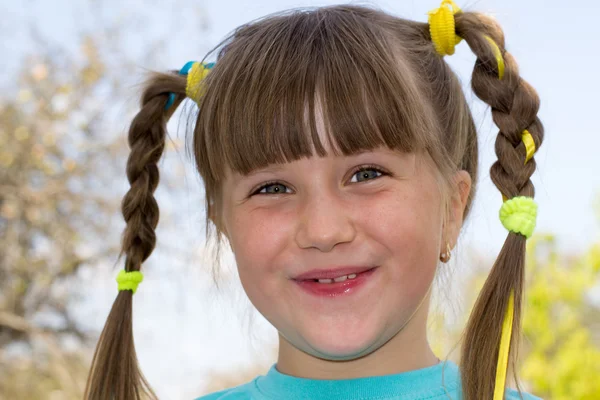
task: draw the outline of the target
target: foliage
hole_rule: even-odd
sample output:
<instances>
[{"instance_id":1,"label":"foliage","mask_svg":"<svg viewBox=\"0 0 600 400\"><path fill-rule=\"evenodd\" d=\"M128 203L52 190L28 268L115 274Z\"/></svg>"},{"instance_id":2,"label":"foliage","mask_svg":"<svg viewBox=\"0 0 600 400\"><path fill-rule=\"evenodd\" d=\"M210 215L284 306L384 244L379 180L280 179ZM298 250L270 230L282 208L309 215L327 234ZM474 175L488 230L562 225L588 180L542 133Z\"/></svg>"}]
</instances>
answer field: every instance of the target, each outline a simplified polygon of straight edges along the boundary
<instances>
[{"instance_id":1,"label":"foliage","mask_svg":"<svg viewBox=\"0 0 600 400\"><path fill-rule=\"evenodd\" d=\"M579 399L600 399L600 311L598 302L594 303L591 296L592 289L598 286L600 275L600 244L595 244L579 256L567 257L559 252L555 239L552 235L536 236L529 244L527 263L529 277L523 321L523 330L526 341L526 354L521 370L522 377L529 382L534 392L544 398L556 400Z\"/></svg>"}]
</instances>

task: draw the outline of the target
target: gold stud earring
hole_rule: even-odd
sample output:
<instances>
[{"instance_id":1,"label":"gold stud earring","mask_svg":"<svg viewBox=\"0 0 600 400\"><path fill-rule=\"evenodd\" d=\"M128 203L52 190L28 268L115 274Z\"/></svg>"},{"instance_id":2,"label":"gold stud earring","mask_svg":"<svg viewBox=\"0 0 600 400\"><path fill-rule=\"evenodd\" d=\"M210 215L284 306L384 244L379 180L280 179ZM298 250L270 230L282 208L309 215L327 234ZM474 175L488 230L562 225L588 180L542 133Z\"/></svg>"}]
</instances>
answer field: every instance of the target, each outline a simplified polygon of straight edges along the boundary
<instances>
[{"instance_id":1,"label":"gold stud earring","mask_svg":"<svg viewBox=\"0 0 600 400\"><path fill-rule=\"evenodd\" d=\"M447 241L446 247L446 251L442 253L441 253L439 258L441 262L446 263L450 260L451 256L451 251L449 243Z\"/></svg>"}]
</instances>

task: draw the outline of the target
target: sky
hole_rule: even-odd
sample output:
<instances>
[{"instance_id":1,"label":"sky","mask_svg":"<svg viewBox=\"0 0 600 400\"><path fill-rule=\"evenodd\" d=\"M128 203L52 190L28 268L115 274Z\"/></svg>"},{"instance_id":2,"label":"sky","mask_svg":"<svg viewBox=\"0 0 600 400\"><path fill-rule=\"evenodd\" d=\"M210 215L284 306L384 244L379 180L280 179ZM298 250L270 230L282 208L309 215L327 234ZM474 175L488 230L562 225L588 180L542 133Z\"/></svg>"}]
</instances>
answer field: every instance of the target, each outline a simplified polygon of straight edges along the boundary
<instances>
[{"instance_id":1,"label":"sky","mask_svg":"<svg viewBox=\"0 0 600 400\"><path fill-rule=\"evenodd\" d=\"M539 116L545 128L545 141L536 154L537 169L533 177L539 209L536 232L555 233L560 247L568 251L579 251L598 241L599 223L593 212L594 203L600 198L600 131L597 125L600 85L597 74L600 57L597 48L599 3L591 1L558 1L483 0L457 3L463 9L480 11L493 15L504 29L507 49L518 62L521 76L537 90L541 99ZM206 371L245 363L260 356L260 342L274 340L276 332L257 314L255 324L256 340L250 343L239 327L247 304L233 272L230 294L237 293L233 298L216 294L202 271L188 269L186 273L174 278L168 274L169 260L158 252L151 257L156 273L147 277L136 295L135 310L136 341L142 368L159 393L160 399L192 398L201 386ZM83 31L101 16L105 20L142 20L147 35L168 40L164 55L156 58L155 64L139 66L159 70L178 69L189 60L201 59L206 51L239 25L270 13L290 8L337 4L332 1L255 0L251 2L237 1L134 1L122 2L111 0L97 1L94 10L84 0L27 1L11 2L1 0L0 5L0 42L5 56L0 61L4 73L0 81L3 87L10 88L20 59L31 45L30 32L25 28L27 21L33 22L47 39L76 52L75 33ZM456 53L446 59L462 81L478 127L481 157L479 189L470 218L467 222L457 249L473 248L485 256L492 257L497 254L507 234L497 217L502 198L489 178L489 168L495 160L494 145L497 130L491 121L490 111L470 91L470 77L475 59L465 42L457 46ZM88 315L87 323L99 329L114 297L115 287L111 275L96 277L91 292L95 299L82 313ZM399 1L352 2L374 5L395 15L425 22L427 11L439 6L439 1ZM121 45L134 56L145 38L132 31ZM192 217L182 229L190 239L203 230ZM196 217L204 211L194 206L192 198L183 198L181 204ZM200 24L207 24L208 30L196 43L191 33ZM198 191L191 166L187 166L189 191ZM156 194L160 205L166 194L160 186ZM130 76L130 84L138 83L140 76ZM168 129L177 130L172 119Z\"/></svg>"}]
</instances>

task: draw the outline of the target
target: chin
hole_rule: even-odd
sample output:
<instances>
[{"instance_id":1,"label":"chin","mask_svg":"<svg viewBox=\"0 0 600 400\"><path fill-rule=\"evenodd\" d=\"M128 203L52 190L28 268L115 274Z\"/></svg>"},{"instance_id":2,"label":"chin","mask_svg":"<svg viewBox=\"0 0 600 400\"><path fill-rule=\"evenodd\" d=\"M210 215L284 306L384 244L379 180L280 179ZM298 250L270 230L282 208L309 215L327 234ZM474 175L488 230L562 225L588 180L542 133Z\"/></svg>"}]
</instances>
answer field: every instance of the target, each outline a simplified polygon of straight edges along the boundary
<instances>
[{"instance_id":1,"label":"chin","mask_svg":"<svg viewBox=\"0 0 600 400\"><path fill-rule=\"evenodd\" d=\"M307 352L316 357L332 360L346 360L358 358L370 353L380 346L377 336L372 332L365 331L360 329L352 330L344 330L341 332L337 329L333 330L323 330L304 337L305 342L304 346Z\"/></svg>"}]
</instances>

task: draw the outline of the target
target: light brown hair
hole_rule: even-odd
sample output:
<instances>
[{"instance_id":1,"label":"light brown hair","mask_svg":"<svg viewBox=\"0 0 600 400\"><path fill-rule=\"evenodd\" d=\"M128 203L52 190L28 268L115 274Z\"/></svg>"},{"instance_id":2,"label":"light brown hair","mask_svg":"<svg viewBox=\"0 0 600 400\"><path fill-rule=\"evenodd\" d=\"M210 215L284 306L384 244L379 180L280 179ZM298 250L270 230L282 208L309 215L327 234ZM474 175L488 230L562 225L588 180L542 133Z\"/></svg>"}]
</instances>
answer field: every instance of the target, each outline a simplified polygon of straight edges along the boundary
<instances>
[{"instance_id":1,"label":"light brown hair","mask_svg":"<svg viewBox=\"0 0 600 400\"><path fill-rule=\"evenodd\" d=\"M441 175L449 182L453 172L465 169L474 181L464 215L469 214L478 175L477 131L458 78L434 49L427 24L399 18L362 6L340 5L307 10L293 10L265 17L240 27L207 54L207 58L219 49L216 65L203 82L203 95L198 101L198 113L193 124L192 151L206 190L207 238L222 244L222 185L226 168L244 174L273 163L282 163L313 155L325 156L324 146L318 139L314 114L316 100L321 104L327 135L337 152L346 155L383 146L408 152L428 151ZM496 142L497 160L491 168L491 178L502 194L509 198L520 195L533 197L534 191L530 178L535 169L535 160L524 163L526 152L520 136L524 128L530 132L538 149L543 139L543 128L538 118L539 99L534 89L520 77L515 59L506 51L503 34L497 23L484 15L464 11L456 14L456 33L463 38L477 57L472 77L472 88L476 95L491 107L493 119L499 129ZM122 210L126 223L120 256L126 255L125 270L138 270L154 249L159 212L153 193L159 181L158 162L165 147L166 123L185 97L186 77L172 71L168 73L153 73L144 86L140 109L129 129L130 152L126 173L131 187L123 199ZM515 382L524 277L525 236L510 233L477 300L466 329L460 364L464 400L492 399L502 321L511 290L515 292L515 312L509 361ZM140 399L145 395L156 397L138 368L133 342L131 315L132 291L119 292L98 343L86 389L86 399ZM498 44L505 64L504 78L499 80L496 58L485 34ZM175 103L164 111L170 93L176 93Z\"/></svg>"}]
</instances>

